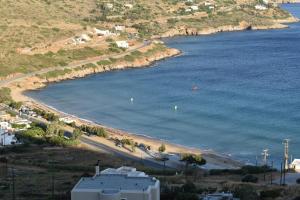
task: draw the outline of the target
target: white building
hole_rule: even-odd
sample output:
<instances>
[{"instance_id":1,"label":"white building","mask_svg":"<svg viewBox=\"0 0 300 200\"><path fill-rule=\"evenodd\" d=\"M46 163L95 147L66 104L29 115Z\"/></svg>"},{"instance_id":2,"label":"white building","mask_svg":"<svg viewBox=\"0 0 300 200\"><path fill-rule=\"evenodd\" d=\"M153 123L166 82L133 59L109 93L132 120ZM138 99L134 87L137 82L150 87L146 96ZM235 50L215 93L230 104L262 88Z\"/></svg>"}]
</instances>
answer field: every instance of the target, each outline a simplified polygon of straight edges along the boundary
<instances>
[{"instance_id":1,"label":"white building","mask_svg":"<svg viewBox=\"0 0 300 200\"><path fill-rule=\"evenodd\" d=\"M290 168L295 170L296 172L300 173L300 159L294 159L294 161L290 164Z\"/></svg>"},{"instance_id":2,"label":"white building","mask_svg":"<svg viewBox=\"0 0 300 200\"><path fill-rule=\"evenodd\" d=\"M198 11L199 9L200 8L196 5L194 5L190 7L192 11L193 10L194 11Z\"/></svg>"},{"instance_id":3,"label":"white building","mask_svg":"<svg viewBox=\"0 0 300 200\"><path fill-rule=\"evenodd\" d=\"M101 36L110 36L112 33L108 30L102 30L95 28L94 29L94 30L96 34L96 35Z\"/></svg>"},{"instance_id":4,"label":"white building","mask_svg":"<svg viewBox=\"0 0 300 200\"><path fill-rule=\"evenodd\" d=\"M74 44L83 44L89 41L91 41L91 39L87 34L83 34L80 36L78 36L74 38L73 39Z\"/></svg>"},{"instance_id":5,"label":"white building","mask_svg":"<svg viewBox=\"0 0 300 200\"><path fill-rule=\"evenodd\" d=\"M10 123L9 122L1 121L0 124L0 129L4 130L8 130L12 129L12 127Z\"/></svg>"},{"instance_id":6,"label":"white building","mask_svg":"<svg viewBox=\"0 0 300 200\"><path fill-rule=\"evenodd\" d=\"M115 169L109 168L100 172L99 170L99 166L96 166L96 173L94 177L82 178L75 186L71 192L71 200L100 200L98 199L105 200L160 200L160 182L156 179L147 175L143 172L138 171L134 168L128 167L122 167Z\"/></svg>"},{"instance_id":7,"label":"white building","mask_svg":"<svg viewBox=\"0 0 300 200\"><path fill-rule=\"evenodd\" d=\"M12 124L21 125L23 125L25 130L26 129L27 129L31 127L30 125L32 122L26 119L20 118L18 118L14 120L13 119Z\"/></svg>"},{"instance_id":8,"label":"white building","mask_svg":"<svg viewBox=\"0 0 300 200\"><path fill-rule=\"evenodd\" d=\"M7 132L1 129L0 130L0 146L4 146L11 145L17 143L17 140L14 134Z\"/></svg>"},{"instance_id":9,"label":"white building","mask_svg":"<svg viewBox=\"0 0 300 200\"><path fill-rule=\"evenodd\" d=\"M72 118L68 117L63 117L59 118L59 121L63 122L67 124L71 124L71 123L75 122Z\"/></svg>"},{"instance_id":10,"label":"white building","mask_svg":"<svg viewBox=\"0 0 300 200\"><path fill-rule=\"evenodd\" d=\"M129 48L129 45L127 41L116 41L117 46L120 48Z\"/></svg>"},{"instance_id":11,"label":"white building","mask_svg":"<svg viewBox=\"0 0 300 200\"><path fill-rule=\"evenodd\" d=\"M255 8L257 10L267 10L267 7L264 5L256 5Z\"/></svg>"},{"instance_id":12,"label":"white building","mask_svg":"<svg viewBox=\"0 0 300 200\"><path fill-rule=\"evenodd\" d=\"M121 25L117 25L114 27L116 31L125 31L125 26Z\"/></svg>"},{"instance_id":13,"label":"white building","mask_svg":"<svg viewBox=\"0 0 300 200\"><path fill-rule=\"evenodd\" d=\"M111 9L115 6L112 5L114 4L108 3L106 4L106 8Z\"/></svg>"},{"instance_id":14,"label":"white building","mask_svg":"<svg viewBox=\"0 0 300 200\"><path fill-rule=\"evenodd\" d=\"M269 4L269 0L263 0L263 3L267 5Z\"/></svg>"},{"instance_id":15,"label":"white building","mask_svg":"<svg viewBox=\"0 0 300 200\"><path fill-rule=\"evenodd\" d=\"M127 8L132 9L133 7L133 5L131 4L125 4L124 6Z\"/></svg>"}]
</instances>

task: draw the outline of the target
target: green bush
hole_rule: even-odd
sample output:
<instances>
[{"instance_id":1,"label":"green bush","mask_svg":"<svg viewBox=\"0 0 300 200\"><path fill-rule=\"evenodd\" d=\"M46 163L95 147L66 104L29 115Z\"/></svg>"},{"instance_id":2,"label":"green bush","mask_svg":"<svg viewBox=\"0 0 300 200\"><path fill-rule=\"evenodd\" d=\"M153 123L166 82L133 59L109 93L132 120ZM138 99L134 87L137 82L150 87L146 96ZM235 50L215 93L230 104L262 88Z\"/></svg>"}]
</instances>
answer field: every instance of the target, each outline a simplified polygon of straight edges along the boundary
<instances>
[{"instance_id":1,"label":"green bush","mask_svg":"<svg viewBox=\"0 0 300 200\"><path fill-rule=\"evenodd\" d=\"M261 199L267 199L271 198L269 199L274 199L281 196L282 189L271 189L273 190L269 190L261 191L260 194Z\"/></svg>"},{"instance_id":2,"label":"green bush","mask_svg":"<svg viewBox=\"0 0 300 200\"><path fill-rule=\"evenodd\" d=\"M109 60L100 60L102 61L98 61L97 64L101 66L104 66L112 64L111 63L111 61Z\"/></svg>"},{"instance_id":3,"label":"green bush","mask_svg":"<svg viewBox=\"0 0 300 200\"><path fill-rule=\"evenodd\" d=\"M5 88L1 88L0 91L0 103L7 103L11 102L12 98L11 97L11 90L9 88L3 87Z\"/></svg>"},{"instance_id":4,"label":"green bush","mask_svg":"<svg viewBox=\"0 0 300 200\"><path fill-rule=\"evenodd\" d=\"M132 62L136 59L134 57L130 55L126 55L125 57L124 55L124 60L130 62Z\"/></svg>"},{"instance_id":5,"label":"green bush","mask_svg":"<svg viewBox=\"0 0 300 200\"><path fill-rule=\"evenodd\" d=\"M258 178L250 174L249 175L245 175L242 179L241 181L243 182L247 182L256 183L258 182Z\"/></svg>"}]
</instances>

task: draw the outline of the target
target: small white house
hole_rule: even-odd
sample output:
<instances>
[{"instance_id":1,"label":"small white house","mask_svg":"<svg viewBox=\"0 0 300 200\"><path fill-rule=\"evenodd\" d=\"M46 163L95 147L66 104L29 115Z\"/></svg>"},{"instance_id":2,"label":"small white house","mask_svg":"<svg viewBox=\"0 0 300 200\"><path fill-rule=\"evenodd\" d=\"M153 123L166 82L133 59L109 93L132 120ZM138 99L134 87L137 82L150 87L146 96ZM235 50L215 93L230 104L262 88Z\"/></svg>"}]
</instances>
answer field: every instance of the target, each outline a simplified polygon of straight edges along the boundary
<instances>
[{"instance_id":1,"label":"small white house","mask_svg":"<svg viewBox=\"0 0 300 200\"><path fill-rule=\"evenodd\" d=\"M125 31L125 26L121 25L117 25L114 27L116 31Z\"/></svg>"},{"instance_id":2,"label":"small white house","mask_svg":"<svg viewBox=\"0 0 300 200\"><path fill-rule=\"evenodd\" d=\"M108 3L106 4L106 8L111 9L115 6L112 5L114 4Z\"/></svg>"},{"instance_id":3,"label":"small white house","mask_svg":"<svg viewBox=\"0 0 300 200\"><path fill-rule=\"evenodd\" d=\"M269 4L269 0L263 0L263 3L267 5Z\"/></svg>"},{"instance_id":4,"label":"small white house","mask_svg":"<svg viewBox=\"0 0 300 200\"><path fill-rule=\"evenodd\" d=\"M79 37L84 41L87 42L91 40L91 39L87 34L83 34Z\"/></svg>"},{"instance_id":5,"label":"small white house","mask_svg":"<svg viewBox=\"0 0 300 200\"><path fill-rule=\"evenodd\" d=\"M117 46L120 48L129 48L129 45L127 41L116 41Z\"/></svg>"},{"instance_id":6,"label":"small white house","mask_svg":"<svg viewBox=\"0 0 300 200\"><path fill-rule=\"evenodd\" d=\"M9 122L1 121L0 124L0 129L4 130L8 130L12 129L12 127L10 123Z\"/></svg>"},{"instance_id":7,"label":"small white house","mask_svg":"<svg viewBox=\"0 0 300 200\"><path fill-rule=\"evenodd\" d=\"M67 124L72 124L70 123L76 122L74 120L68 117L63 117L59 118L59 121L63 122Z\"/></svg>"},{"instance_id":8,"label":"small white house","mask_svg":"<svg viewBox=\"0 0 300 200\"><path fill-rule=\"evenodd\" d=\"M294 169L296 172L300 173L300 159L293 159L295 160L291 163L290 168Z\"/></svg>"},{"instance_id":9,"label":"small white house","mask_svg":"<svg viewBox=\"0 0 300 200\"><path fill-rule=\"evenodd\" d=\"M208 1L204 2L205 7L206 6L210 6L213 5L211 2Z\"/></svg>"},{"instance_id":10,"label":"small white house","mask_svg":"<svg viewBox=\"0 0 300 200\"><path fill-rule=\"evenodd\" d=\"M13 124L20 125L24 125L24 129L27 129L31 127L30 125L32 122L26 119L18 118L19 119L14 119L16 120L12 121Z\"/></svg>"},{"instance_id":11,"label":"small white house","mask_svg":"<svg viewBox=\"0 0 300 200\"><path fill-rule=\"evenodd\" d=\"M191 8L187 8L186 7L185 12L191 12L193 10Z\"/></svg>"},{"instance_id":12,"label":"small white house","mask_svg":"<svg viewBox=\"0 0 300 200\"><path fill-rule=\"evenodd\" d=\"M190 8L192 9L190 10L197 11L199 10L199 7L196 5L192 5Z\"/></svg>"},{"instance_id":13,"label":"small white house","mask_svg":"<svg viewBox=\"0 0 300 200\"><path fill-rule=\"evenodd\" d=\"M74 44L83 44L91 40L91 38L86 34L82 34L81 36L77 36L74 38L73 39Z\"/></svg>"},{"instance_id":14,"label":"small white house","mask_svg":"<svg viewBox=\"0 0 300 200\"><path fill-rule=\"evenodd\" d=\"M255 8L257 10L263 10L261 11L266 10L267 10L267 7L264 5L256 5Z\"/></svg>"},{"instance_id":15,"label":"small white house","mask_svg":"<svg viewBox=\"0 0 300 200\"><path fill-rule=\"evenodd\" d=\"M96 35L101 36L110 36L111 34L112 33L108 30L102 30L95 28L94 29L94 30L96 34Z\"/></svg>"},{"instance_id":16,"label":"small white house","mask_svg":"<svg viewBox=\"0 0 300 200\"><path fill-rule=\"evenodd\" d=\"M0 146L12 145L13 144L17 143L17 140L14 134L8 132L4 132L6 131L0 129Z\"/></svg>"},{"instance_id":17,"label":"small white house","mask_svg":"<svg viewBox=\"0 0 300 200\"><path fill-rule=\"evenodd\" d=\"M133 7L133 5L131 4L125 4L124 6L127 8L132 9Z\"/></svg>"}]
</instances>

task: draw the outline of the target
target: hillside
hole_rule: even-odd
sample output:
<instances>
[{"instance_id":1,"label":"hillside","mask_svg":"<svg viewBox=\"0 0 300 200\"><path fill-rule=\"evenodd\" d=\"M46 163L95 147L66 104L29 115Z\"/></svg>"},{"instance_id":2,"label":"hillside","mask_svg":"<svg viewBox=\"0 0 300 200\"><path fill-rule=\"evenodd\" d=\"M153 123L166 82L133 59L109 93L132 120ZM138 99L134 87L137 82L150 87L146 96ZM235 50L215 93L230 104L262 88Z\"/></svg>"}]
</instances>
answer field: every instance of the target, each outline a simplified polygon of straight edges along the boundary
<instances>
[{"instance_id":1,"label":"hillside","mask_svg":"<svg viewBox=\"0 0 300 200\"><path fill-rule=\"evenodd\" d=\"M25 73L53 66L64 66L73 61L101 55L109 55L117 52L113 45L114 40L130 40L133 44L140 43L145 39L157 37L187 34L201 34L238 29L278 27L278 22L292 21L291 15L272 4L265 5L266 9L259 10L254 7L264 2L253 0L212 0L208 1L202 0L158 0L152 1L144 0L132 1L82 0L24 0L20 1L10 0L0 0L0 15L1 19L0 24L0 78L17 73ZM96 39L84 45L71 46L69 39L84 33L91 33L94 27L112 30L115 25L125 25L127 30L118 35L110 38Z\"/></svg>"}]
</instances>

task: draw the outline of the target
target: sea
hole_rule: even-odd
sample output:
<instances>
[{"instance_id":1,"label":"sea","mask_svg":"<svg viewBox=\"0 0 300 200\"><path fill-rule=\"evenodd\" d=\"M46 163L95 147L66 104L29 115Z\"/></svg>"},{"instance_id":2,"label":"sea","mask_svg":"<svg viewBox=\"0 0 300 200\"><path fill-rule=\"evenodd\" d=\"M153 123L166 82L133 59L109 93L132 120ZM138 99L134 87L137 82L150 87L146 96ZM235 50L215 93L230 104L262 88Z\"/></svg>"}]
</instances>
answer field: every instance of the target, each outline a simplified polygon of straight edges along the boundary
<instances>
[{"instance_id":1,"label":"sea","mask_svg":"<svg viewBox=\"0 0 300 200\"><path fill-rule=\"evenodd\" d=\"M273 161L277 167L282 161L284 147L282 143L284 139L290 139L290 155L294 158L300 158L300 23L293 23L286 29L236 32L227 32L204 36L193 36L168 38L164 40L167 45L182 50L182 55L157 62L150 67L115 71L92 75L79 79L50 84L44 89L26 92L28 96L64 112L111 127L137 134L143 135L186 146L215 151L246 163L259 163L263 159L261 154L264 149L269 149L269 162ZM283 8L300 17L300 4L283 4Z\"/></svg>"}]
</instances>

